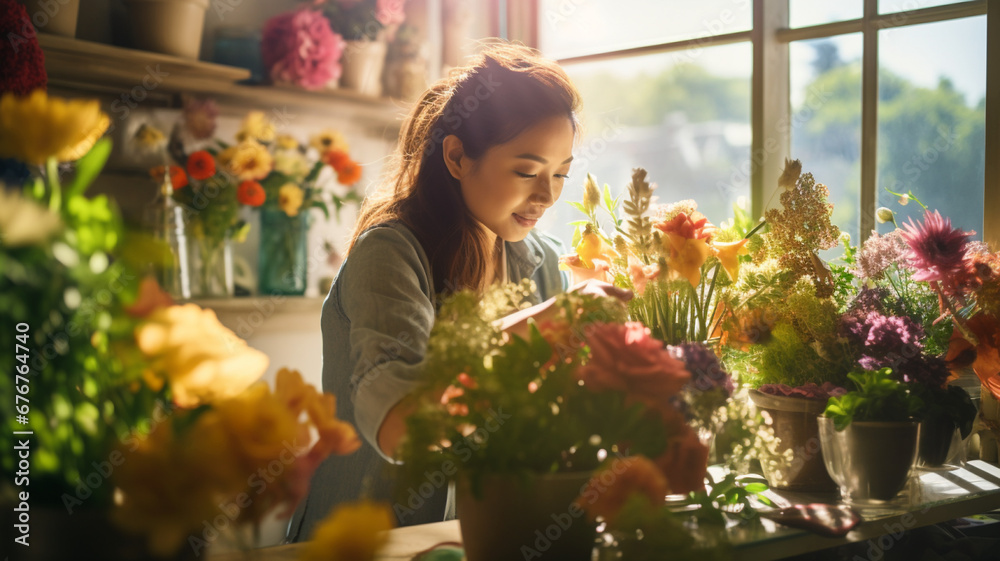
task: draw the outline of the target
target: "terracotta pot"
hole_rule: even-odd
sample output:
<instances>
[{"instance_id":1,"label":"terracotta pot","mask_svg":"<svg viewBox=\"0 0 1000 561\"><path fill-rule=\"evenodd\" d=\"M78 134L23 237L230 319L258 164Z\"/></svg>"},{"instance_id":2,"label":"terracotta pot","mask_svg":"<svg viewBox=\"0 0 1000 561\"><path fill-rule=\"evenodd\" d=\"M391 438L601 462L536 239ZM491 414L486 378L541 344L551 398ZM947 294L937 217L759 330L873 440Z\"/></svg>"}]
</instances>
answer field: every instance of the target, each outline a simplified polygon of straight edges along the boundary
<instances>
[{"instance_id":1,"label":"terracotta pot","mask_svg":"<svg viewBox=\"0 0 1000 561\"><path fill-rule=\"evenodd\" d=\"M836 431L832 419L820 417L818 423L825 462L830 475L839 484L842 500L852 504L877 504L893 500L905 486L917 456L918 448L919 423L915 421L907 422L853 422L842 431Z\"/></svg>"},{"instance_id":2,"label":"terracotta pot","mask_svg":"<svg viewBox=\"0 0 1000 561\"><path fill-rule=\"evenodd\" d=\"M367 96L376 97L382 97L382 75L386 57L387 45L384 41L371 41L359 40L357 41L347 41L341 60L342 72L340 79L340 86L346 89L352 90Z\"/></svg>"},{"instance_id":3,"label":"terracotta pot","mask_svg":"<svg viewBox=\"0 0 1000 561\"><path fill-rule=\"evenodd\" d=\"M539 475L526 482L510 476L488 476L484 478L481 496L474 496L467 479L459 479L456 491L456 506L467 561L508 561L514 559L531 559L573 561L585 561L591 559L596 533L594 525L574 502L591 476L590 472Z\"/></svg>"},{"instance_id":4,"label":"terracotta pot","mask_svg":"<svg viewBox=\"0 0 1000 561\"><path fill-rule=\"evenodd\" d=\"M22 0L21 2L26 8L28 16L39 31L67 37L75 37L79 10L79 0Z\"/></svg>"},{"instance_id":5,"label":"terracotta pot","mask_svg":"<svg viewBox=\"0 0 1000 561\"><path fill-rule=\"evenodd\" d=\"M749 394L755 405L771 417L775 437L778 441L779 456L761 459L763 473L772 488L808 492L834 492L838 488L830 477L824 464L816 418L825 410L827 400L769 395L752 389ZM792 458L789 462L780 452L792 451Z\"/></svg>"},{"instance_id":6,"label":"terracotta pot","mask_svg":"<svg viewBox=\"0 0 1000 561\"><path fill-rule=\"evenodd\" d=\"M134 44L136 48L187 58L198 59L202 41L205 13L209 6L209 0L124 0L127 6Z\"/></svg>"}]
</instances>

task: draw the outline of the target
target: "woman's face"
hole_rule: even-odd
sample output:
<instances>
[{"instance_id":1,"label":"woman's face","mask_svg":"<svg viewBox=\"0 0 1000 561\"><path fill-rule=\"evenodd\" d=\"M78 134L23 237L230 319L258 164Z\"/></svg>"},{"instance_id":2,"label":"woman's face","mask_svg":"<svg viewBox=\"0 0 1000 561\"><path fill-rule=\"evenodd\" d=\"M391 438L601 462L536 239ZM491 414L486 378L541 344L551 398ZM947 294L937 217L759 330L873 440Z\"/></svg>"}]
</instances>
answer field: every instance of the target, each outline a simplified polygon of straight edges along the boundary
<instances>
[{"instance_id":1,"label":"woman's face","mask_svg":"<svg viewBox=\"0 0 1000 561\"><path fill-rule=\"evenodd\" d=\"M508 142L488 149L481 157L474 161L455 152L457 137L450 142L446 139L444 152L453 176L459 179L463 198L474 217L501 239L513 242L523 240L545 211L555 203L562 191L564 181L569 172L574 138L573 125L568 117L551 117L527 129ZM461 142L457 141L458 151L461 152Z\"/></svg>"}]
</instances>

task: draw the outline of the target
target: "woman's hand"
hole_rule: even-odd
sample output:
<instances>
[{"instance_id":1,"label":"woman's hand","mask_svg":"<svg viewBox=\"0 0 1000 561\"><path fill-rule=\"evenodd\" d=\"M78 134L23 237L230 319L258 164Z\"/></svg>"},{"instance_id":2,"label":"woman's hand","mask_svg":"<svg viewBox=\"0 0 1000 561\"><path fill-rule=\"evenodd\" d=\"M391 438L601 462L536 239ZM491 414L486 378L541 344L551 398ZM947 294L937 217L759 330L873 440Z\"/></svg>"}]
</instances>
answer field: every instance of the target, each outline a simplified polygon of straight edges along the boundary
<instances>
[{"instance_id":1,"label":"woman's hand","mask_svg":"<svg viewBox=\"0 0 1000 561\"><path fill-rule=\"evenodd\" d=\"M528 318L534 318L537 323L549 318L556 312L552 307L555 298L551 298L542 303L519 311L504 317L500 321L501 330L513 335L517 335L523 338L528 339ZM568 291L595 296L616 298L625 303L632 299L634 293L630 290L617 287L609 283L592 279L588 279L572 286Z\"/></svg>"}]
</instances>

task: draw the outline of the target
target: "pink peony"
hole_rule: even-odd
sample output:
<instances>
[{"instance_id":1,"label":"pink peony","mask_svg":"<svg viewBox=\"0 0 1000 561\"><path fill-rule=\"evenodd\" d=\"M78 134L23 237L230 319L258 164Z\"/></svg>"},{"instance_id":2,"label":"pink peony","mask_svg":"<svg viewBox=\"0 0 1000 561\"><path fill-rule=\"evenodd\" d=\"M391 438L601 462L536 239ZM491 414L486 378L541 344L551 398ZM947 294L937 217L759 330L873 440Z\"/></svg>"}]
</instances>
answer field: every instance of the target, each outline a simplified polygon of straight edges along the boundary
<instances>
[{"instance_id":1,"label":"pink peony","mask_svg":"<svg viewBox=\"0 0 1000 561\"><path fill-rule=\"evenodd\" d=\"M674 359L662 343L651 336L648 328L637 322L629 322L625 324L594 324L587 329L586 339L591 351L591 356L588 362L577 371L576 375L591 391L623 391L631 398L651 406L662 408L670 407L669 399L678 394L691 377L681 361Z\"/></svg>"},{"instance_id":2,"label":"pink peony","mask_svg":"<svg viewBox=\"0 0 1000 561\"><path fill-rule=\"evenodd\" d=\"M376 5L376 18L383 26L388 27L395 25L402 24L405 19L405 0L377 0Z\"/></svg>"},{"instance_id":3,"label":"pink peony","mask_svg":"<svg viewBox=\"0 0 1000 561\"><path fill-rule=\"evenodd\" d=\"M262 40L262 58L272 80L297 84L307 89L320 89L332 80L339 78L341 71L339 61L345 46L343 38L332 31L329 22L321 12L307 9L302 9L273 17L265 23Z\"/></svg>"}]
</instances>

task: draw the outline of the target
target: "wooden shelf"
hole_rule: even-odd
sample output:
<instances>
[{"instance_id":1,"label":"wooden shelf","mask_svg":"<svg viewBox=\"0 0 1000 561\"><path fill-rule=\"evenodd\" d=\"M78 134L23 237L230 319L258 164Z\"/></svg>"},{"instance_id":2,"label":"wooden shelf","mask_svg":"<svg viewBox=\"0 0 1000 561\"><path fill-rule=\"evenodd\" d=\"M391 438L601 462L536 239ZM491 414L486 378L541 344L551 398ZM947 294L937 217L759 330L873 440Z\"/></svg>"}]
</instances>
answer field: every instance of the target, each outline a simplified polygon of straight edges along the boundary
<instances>
[{"instance_id":1,"label":"wooden shelf","mask_svg":"<svg viewBox=\"0 0 1000 561\"><path fill-rule=\"evenodd\" d=\"M193 303L205 308L214 310L218 314L247 314L257 312L267 315L276 314L296 314L321 313L324 297L274 296L237 297L229 298L194 299L181 301L180 303Z\"/></svg>"},{"instance_id":2,"label":"wooden shelf","mask_svg":"<svg viewBox=\"0 0 1000 561\"><path fill-rule=\"evenodd\" d=\"M164 99L171 105L180 107L180 94L187 93L212 97L222 104L260 108L265 105L276 110L295 114L297 110L342 115L349 113L351 117L398 129L409 103L389 98L374 98L346 90L308 91L292 87L248 85L237 83L250 78L250 70L146 51L125 48L47 34L39 33L38 38L45 56L45 65L51 86L76 91L106 93L140 102L146 97Z\"/></svg>"}]
</instances>

